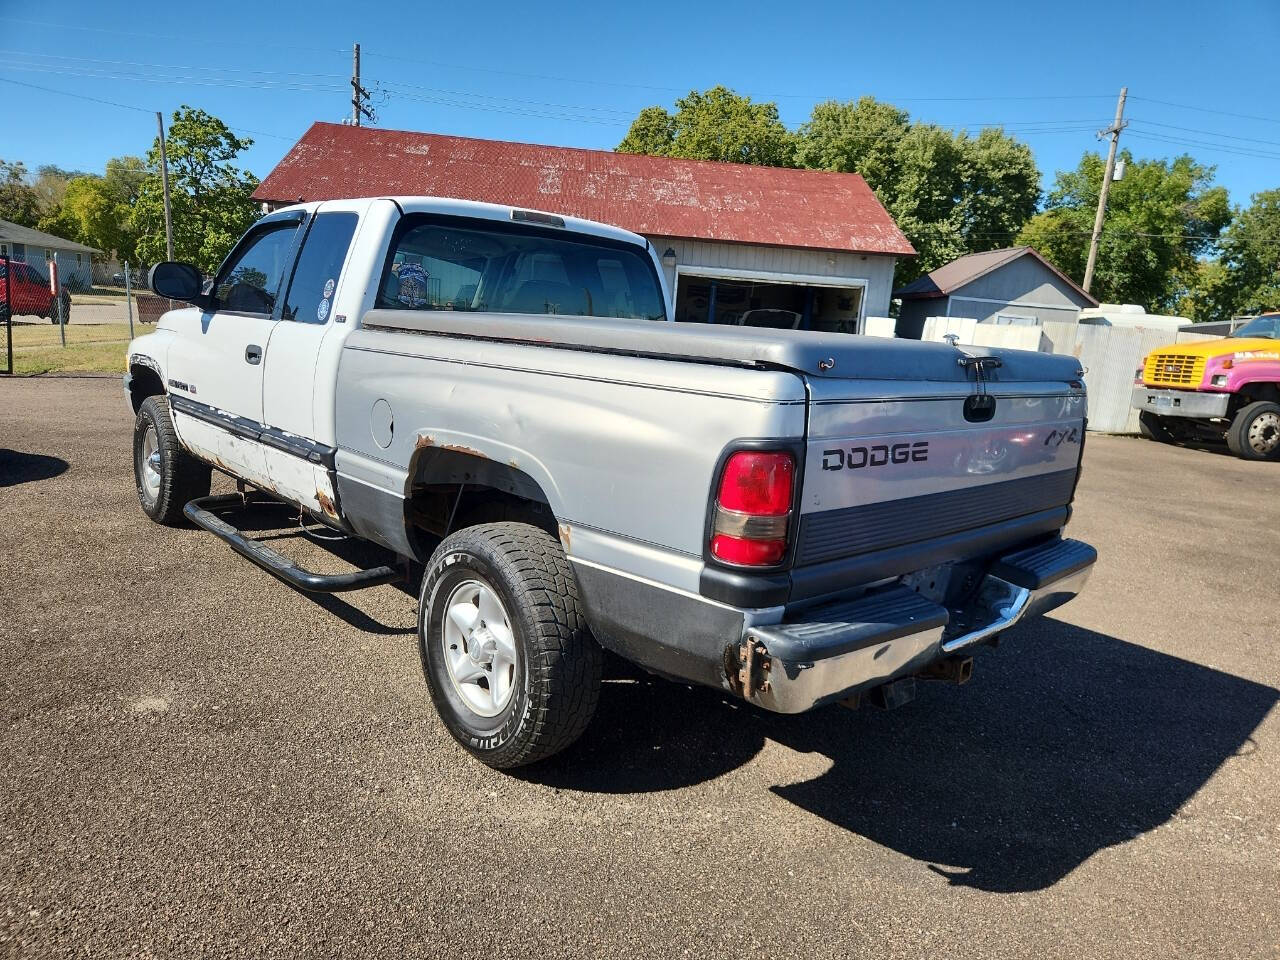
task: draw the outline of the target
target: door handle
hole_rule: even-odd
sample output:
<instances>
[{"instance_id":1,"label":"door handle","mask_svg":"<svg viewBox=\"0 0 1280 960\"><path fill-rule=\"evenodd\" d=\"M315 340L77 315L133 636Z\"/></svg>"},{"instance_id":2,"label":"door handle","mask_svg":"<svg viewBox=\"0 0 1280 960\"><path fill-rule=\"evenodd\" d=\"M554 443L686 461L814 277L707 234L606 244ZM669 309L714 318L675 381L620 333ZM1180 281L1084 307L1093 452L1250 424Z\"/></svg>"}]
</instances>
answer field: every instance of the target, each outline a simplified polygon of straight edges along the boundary
<instances>
[{"instance_id":1,"label":"door handle","mask_svg":"<svg viewBox=\"0 0 1280 960\"><path fill-rule=\"evenodd\" d=\"M261 346L254 344L249 344L245 350L245 360L250 364L259 364L262 358L262 350Z\"/></svg>"}]
</instances>

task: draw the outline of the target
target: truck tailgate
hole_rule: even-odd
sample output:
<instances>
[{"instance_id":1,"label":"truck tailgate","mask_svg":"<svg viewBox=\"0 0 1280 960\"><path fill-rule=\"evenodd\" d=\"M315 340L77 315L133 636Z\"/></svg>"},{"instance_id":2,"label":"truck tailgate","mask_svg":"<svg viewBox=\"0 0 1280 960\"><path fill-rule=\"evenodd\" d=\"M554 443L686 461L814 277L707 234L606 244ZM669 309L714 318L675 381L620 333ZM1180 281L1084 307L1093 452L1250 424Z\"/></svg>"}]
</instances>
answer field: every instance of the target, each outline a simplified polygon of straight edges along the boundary
<instances>
[{"instance_id":1,"label":"truck tailgate","mask_svg":"<svg viewBox=\"0 0 1280 960\"><path fill-rule=\"evenodd\" d=\"M1060 528L1067 518L1082 451L1086 410L1084 388L1067 382L907 383L809 378L810 411L795 562L797 587L802 593L825 592L872 578L916 570L926 565L991 553L1040 533ZM989 420L974 416L972 397L980 393L995 399Z\"/></svg>"}]
</instances>

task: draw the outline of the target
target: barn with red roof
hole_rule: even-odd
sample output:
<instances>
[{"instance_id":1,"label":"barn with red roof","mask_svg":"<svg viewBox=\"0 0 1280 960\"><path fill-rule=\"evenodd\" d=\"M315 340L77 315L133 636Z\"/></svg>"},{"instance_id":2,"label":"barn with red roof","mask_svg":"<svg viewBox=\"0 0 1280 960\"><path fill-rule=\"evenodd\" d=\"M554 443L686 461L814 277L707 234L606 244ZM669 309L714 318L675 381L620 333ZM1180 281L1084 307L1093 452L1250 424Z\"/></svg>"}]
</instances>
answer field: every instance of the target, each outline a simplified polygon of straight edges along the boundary
<instances>
[{"instance_id":1,"label":"barn with red roof","mask_svg":"<svg viewBox=\"0 0 1280 960\"><path fill-rule=\"evenodd\" d=\"M676 320L851 332L860 332L867 316L887 315L896 259L914 255L912 247L860 175L686 160L315 122L253 194L269 208L305 201L370 196L429 195L488 202L587 218L616 225L645 236L658 252L674 293Z\"/></svg>"}]
</instances>

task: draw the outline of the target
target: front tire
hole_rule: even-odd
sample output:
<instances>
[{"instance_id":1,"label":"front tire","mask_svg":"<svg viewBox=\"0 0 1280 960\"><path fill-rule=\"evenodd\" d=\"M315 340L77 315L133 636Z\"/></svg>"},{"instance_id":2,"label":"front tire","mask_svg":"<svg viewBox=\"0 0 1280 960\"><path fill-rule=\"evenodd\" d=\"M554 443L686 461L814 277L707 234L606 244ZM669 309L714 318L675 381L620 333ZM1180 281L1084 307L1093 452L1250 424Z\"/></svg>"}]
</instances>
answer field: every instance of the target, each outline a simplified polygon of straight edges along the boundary
<instances>
[{"instance_id":1,"label":"front tire","mask_svg":"<svg viewBox=\"0 0 1280 960\"><path fill-rule=\"evenodd\" d=\"M471 754L494 769L508 769L542 760L568 747L584 732L594 714L601 681L603 654L586 625L573 572L557 540L545 531L527 524L505 522L469 526L446 538L431 557L423 582L419 607L420 656L433 703L451 735Z\"/></svg>"},{"instance_id":2,"label":"front tire","mask_svg":"<svg viewBox=\"0 0 1280 960\"><path fill-rule=\"evenodd\" d=\"M144 512L155 522L177 527L184 522L183 507L192 499L208 495L211 484L211 468L182 449L172 424L167 397L153 396L145 399L139 408L135 421L133 452L135 478L140 503Z\"/></svg>"},{"instance_id":3,"label":"front tire","mask_svg":"<svg viewBox=\"0 0 1280 960\"><path fill-rule=\"evenodd\" d=\"M1176 438L1172 430L1163 422L1164 418L1145 410L1139 412L1139 425L1140 433L1144 438L1158 442L1167 443L1174 443Z\"/></svg>"},{"instance_id":4,"label":"front tire","mask_svg":"<svg viewBox=\"0 0 1280 960\"><path fill-rule=\"evenodd\" d=\"M1259 401L1247 405L1238 411L1226 434L1228 446L1232 453L1246 460L1273 461L1280 460L1280 404L1268 401Z\"/></svg>"}]
</instances>

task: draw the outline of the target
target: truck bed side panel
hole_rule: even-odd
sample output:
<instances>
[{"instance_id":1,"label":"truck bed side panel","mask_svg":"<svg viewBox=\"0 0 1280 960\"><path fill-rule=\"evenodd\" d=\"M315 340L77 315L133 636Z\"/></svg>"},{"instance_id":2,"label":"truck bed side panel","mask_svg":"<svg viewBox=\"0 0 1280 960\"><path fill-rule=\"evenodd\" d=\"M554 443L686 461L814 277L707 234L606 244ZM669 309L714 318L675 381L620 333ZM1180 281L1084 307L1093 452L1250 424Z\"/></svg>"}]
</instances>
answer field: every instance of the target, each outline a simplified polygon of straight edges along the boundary
<instances>
[{"instance_id":1,"label":"truck bed side panel","mask_svg":"<svg viewBox=\"0 0 1280 960\"><path fill-rule=\"evenodd\" d=\"M344 463L356 464L363 482L379 471L400 477L398 494L408 494L413 481L410 471L421 456L433 448L459 451L503 463L530 476L540 487L559 523L589 532L569 554L697 592L707 506L716 464L727 443L740 438L797 438L804 434L805 396L802 380L794 374L561 350L547 347L382 331L357 331L350 337L340 365L337 406L340 474ZM394 427L388 448L379 447L370 425L374 408L382 400L392 407ZM363 517L349 517L359 530Z\"/></svg>"}]
</instances>

